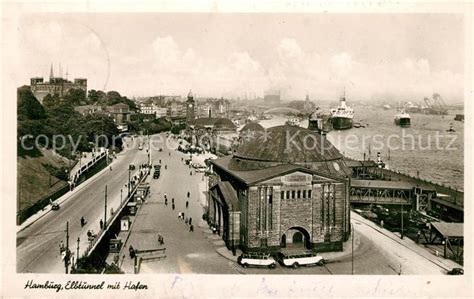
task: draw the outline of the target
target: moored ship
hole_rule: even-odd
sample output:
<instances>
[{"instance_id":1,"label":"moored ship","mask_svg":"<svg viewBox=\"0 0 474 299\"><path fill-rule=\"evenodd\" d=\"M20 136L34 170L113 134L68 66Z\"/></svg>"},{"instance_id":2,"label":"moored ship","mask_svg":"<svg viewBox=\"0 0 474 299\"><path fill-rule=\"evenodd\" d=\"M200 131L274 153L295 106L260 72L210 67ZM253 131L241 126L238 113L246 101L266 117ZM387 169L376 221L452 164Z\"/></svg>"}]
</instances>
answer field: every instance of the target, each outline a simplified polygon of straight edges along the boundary
<instances>
[{"instance_id":1,"label":"moored ship","mask_svg":"<svg viewBox=\"0 0 474 299\"><path fill-rule=\"evenodd\" d=\"M409 127L411 124L411 119L409 114L404 111L406 110L402 109L395 115L395 119L394 120L395 124L401 127Z\"/></svg>"},{"instance_id":2,"label":"moored ship","mask_svg":"<svg viewBox=\"0 0 474 299\"><path fill-rule=\"evenodd\" d=\"M338 130L350 129L353 125L353 117L354 113L352 108L351 107L346 105L346 103L345 92L344 94L341 98L339 107L331 109L331 121L333 128L333 129Z\"/></svg>"}]
</instances>

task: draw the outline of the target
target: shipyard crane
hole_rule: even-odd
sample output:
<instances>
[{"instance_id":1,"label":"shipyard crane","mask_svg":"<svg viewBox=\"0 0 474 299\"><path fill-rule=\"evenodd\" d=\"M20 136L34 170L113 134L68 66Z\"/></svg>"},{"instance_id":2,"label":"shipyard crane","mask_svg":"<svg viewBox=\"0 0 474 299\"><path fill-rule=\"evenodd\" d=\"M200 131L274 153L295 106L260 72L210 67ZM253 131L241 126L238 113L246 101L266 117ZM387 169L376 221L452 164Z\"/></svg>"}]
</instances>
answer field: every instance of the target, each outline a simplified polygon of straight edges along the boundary
<instances>
[{"instance_id":1,"label":"shipyard crane","mask_svg":"<svg viewBox=\"0 0 474 299\"><path fill-rule=\"evenodd\" d=\"M433 96L434 103L438 105L439 107L439 108L443 109L447 109L447 107L444 101L441 96L437 93L434 93Z\"/></svg>"},{"instance_id":2,"label":"shipyard crane","mask_svg":"<svg viewBox=\"0 0 474 299\"><path fill-rule=\"evenodd\" d=\"M430 108L432 107L432 104L429 98L425 97L423 98L425 99L423 99L426 104L427 107Z\"/></svg>"}]
</instances>

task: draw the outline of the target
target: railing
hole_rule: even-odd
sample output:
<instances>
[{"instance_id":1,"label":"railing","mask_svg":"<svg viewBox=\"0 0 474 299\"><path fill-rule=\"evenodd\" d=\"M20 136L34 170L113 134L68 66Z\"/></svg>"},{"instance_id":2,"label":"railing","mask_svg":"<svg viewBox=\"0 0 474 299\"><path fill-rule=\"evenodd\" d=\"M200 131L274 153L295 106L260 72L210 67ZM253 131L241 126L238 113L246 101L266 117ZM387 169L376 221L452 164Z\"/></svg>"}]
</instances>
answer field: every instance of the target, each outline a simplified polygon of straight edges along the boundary
<instances>
[{"instance_id":1,"label":"railing","mask_svg":"<svg viewBox=\"0 0 474 299\"><path fill-rule=\"evenodd\" d=\"M87 163L81 166L81 168L72 176L71 180L74 184L78 181L82 174L83 174L97 163L103 159L103 158L108 156L108 154L107 149L96 156L91 160Z\"/></svg>"},{"instance_id":2,"label":"railing","mask_svg":"<svg viewBox=\"0 0 474 299\"><path fill-rule=\"evenodd\" d=\"M83 255L88 256L92 253L96 246L102 238L109 225L110 224L114 222L122 210L134 195L141 182L145 180L149 173L149 170L145 171L142 176L141 171L143 170L139 170L133 175L135 176L138 172L140 176L140 178L131 191L129 196L123 201L121 203L119 207L112 217L107 220L106 221L102 229L98 232L97 237L94 238L90 243L85 252Z\"/></svg>"}]
</instances>

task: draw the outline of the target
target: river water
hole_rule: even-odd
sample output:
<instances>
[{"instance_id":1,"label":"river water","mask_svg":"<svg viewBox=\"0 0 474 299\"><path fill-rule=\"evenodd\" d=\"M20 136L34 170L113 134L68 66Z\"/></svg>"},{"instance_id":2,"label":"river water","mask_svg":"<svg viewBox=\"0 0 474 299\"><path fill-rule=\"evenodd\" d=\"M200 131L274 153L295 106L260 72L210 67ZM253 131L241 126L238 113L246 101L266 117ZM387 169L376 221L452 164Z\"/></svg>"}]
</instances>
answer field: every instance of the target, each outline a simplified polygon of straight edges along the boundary
<instances>
[{"instance_id":1,"label":"river water","mask_svg":"<svg viewBox=\"0 0 474 299\"><path fill-rule=\"evenodd\" d=\"M449 186L463 191L464 173L464 123L453 120L456 113L464 113L460 111L451 111L445 116L416 114L411 113L411 128L402 128L394 124L395 109L385 110L381 108L366 106L354 106L354 122L360 121L369 125L364 128L354 128L342 131L332 131L328 133L327 137L344 155L355 159L362 160L365 154L375 160L377 152L381 153L383 161L387 164L389 169L415 176L419 173L420 178ZM259 123L266 128L286 123L286 118L276 116L269 120L263 120ZM303 120L299 126L307 128L308 120ZM451 123L457 132L447 132ZM329 111L328 107L322 107L324 111Z\"/></svg>"}]
</instances>

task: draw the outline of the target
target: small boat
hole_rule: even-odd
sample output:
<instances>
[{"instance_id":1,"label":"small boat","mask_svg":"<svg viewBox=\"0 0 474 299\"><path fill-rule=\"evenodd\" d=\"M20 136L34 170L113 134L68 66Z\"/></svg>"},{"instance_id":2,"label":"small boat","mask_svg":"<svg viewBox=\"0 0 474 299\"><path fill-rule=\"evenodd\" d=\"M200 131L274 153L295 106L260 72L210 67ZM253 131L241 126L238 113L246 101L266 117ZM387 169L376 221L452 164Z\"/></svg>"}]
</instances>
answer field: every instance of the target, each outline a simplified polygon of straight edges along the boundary
<instances>
[{"instance_id":1,"label":"small boat","mask_svg":"<svg viewBox=\"0 0 474 299\"><path fill-rule=\"evenodd\" d=\"M353 127L356 128L361 128L362 126L363 125L359 122L355 122L354 124L353 122Z\"/></svg>"},{"instance_id":2,"label":"small boat","mask_svg":"<svg viewBox=\"0 0 474 299\"><path fill-rule=\"evenodd\" d=\"M289 118L286 122L286 125L293 126L300 126L300 120L298 118L294 117L291 117L293 118Z\"/></svg>"},{"instance_id":3,"label":"small boat","mask_svg":"<svg viewBox=\"0 0 474 299\"><path fill-rule=\"evenodd\" d=\"M456 130L454 128L452 123L451 122L450 127L447 131L448 132L456 132Z\"/></svg>"},{"instance_id":4,"label":"small boat","mask_svg":"<svg viewBox=\"0 0 474 299\"><path fill-rule=\"evenodd\" d=\"M386 104L387 105L383 105L383 109L386 110L387 110L391 109L390 105Z\"/></svg>"},{"instance_id":5,"label":"small boat","mask_svg":"<svg viewBox=\"0 0 474 299\"><path fill-rule=\"evenodd\" d=\"M401 127L410 127L411 123L411 119L409 114L405 112L405 110L404 109L400 109L399 113L396 114L394 120L395 124Z\"/></svg>"}]
</instances>

